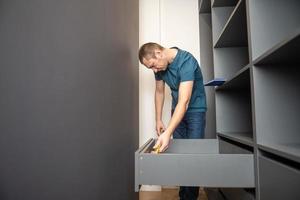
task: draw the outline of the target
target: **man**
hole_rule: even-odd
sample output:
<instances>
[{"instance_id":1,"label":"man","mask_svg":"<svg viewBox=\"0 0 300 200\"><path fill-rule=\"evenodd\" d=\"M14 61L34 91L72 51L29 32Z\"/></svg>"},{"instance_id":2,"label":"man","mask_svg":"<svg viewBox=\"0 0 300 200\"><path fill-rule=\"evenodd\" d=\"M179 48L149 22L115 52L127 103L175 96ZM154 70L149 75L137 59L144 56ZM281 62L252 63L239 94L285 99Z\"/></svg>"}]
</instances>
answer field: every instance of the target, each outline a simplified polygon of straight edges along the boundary
<instances>
[{"instance_id":1,"label":"man","mask_svg":"<svg viewBox=\"0 0 300 200\"><path fill-rule=\"evenodd\" d=\"M168 147L171 136L175 139L199 139L204 137L206 105L206 99L201 70L197 61L189 52L180 49L176 47L170 48L165 48L156 43L146 43L140 47L139 54L139 61L148 68L154 70L156 82L155 97L156 125L156 130L159 137L158 138L154 148L160 147L160 152L165 151ZM162 114L164 99L164 92L165 82L169 86L172 92L172 117L166 129L162 121ZM179 195L181 200L196 200L198 196L199 188L197 187L180 187Z\"/></svg>"}]
</instances>

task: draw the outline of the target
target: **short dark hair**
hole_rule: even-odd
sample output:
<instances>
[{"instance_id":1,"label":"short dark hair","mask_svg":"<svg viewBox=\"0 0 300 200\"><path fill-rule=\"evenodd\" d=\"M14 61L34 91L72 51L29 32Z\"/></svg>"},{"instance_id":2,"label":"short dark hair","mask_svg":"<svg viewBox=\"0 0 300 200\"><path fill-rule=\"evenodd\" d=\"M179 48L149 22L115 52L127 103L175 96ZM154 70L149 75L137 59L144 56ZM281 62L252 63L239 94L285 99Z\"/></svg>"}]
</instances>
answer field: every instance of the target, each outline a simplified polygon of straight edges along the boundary
<instances>
[{"instance_id":1,"label":"short dark hair","mask_svg":"<svg viewBox=\"0 0 300 200\"><path fill-rule=\"evenodd\" d=\"M146 56L150 56L154 58L155 58L155 50L159 49L160 50L164 50L164 47L156 43L150 42L148 43L146 43L141 46L139 50L139 59L142 64L143 64L143 58L148 57Z\"/></svg>"}]
</instances>

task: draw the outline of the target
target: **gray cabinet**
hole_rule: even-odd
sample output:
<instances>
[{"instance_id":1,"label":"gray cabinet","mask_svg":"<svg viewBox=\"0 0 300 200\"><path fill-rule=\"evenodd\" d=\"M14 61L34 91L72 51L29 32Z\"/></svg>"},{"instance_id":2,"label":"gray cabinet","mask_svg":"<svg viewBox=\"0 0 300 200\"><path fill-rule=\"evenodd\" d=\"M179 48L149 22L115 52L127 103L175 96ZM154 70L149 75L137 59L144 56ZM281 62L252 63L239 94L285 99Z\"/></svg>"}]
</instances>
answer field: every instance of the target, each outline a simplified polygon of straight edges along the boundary
<instances>
[{"instance_id":1,"label":"gray cabinet","mask_svg":"<svg viewBox=\"0 0 300 200\"><path fill-rule=\"evenodd\" d=\"M257 199L263 200L274 199L300 199L298 190L300 178L299 172L300 168L300 125L299 121L300 113L299 99L300 83L298 68L300 63L299 57L300 43L300 1L296 0L231 0L227 1L221 0L200 0L199 17L211 18L211 35L205 34L200 30L200 41L205 41L212 37L211 47L201 45L201 52L213 52L211 57L201 57L203 65L212 61L212 66L201 66L205 69L209 67L213 68L213 78L226 78L225 84L214 88L216 116L215 114L217 136L221 141L229 143L224 150L247 149L253 152L254 164L255 190L244 189L220 189L227 199L247 199L242 191L253 195ZM211 4L210 9L203 9L202 6ZM200 19L200 29L203 25Z\"/></svg>"},{"instance_id":2,"label":"gray cabinet","mask_svg":"<svg viewBox=\"0 0 300 200\"><path fill-rule=\"evenodd\" d=\"M293 167L293 164L287 164L279 161L275 158L272 158L264 156L259 156L260 181L260 189L261 199L267 199L278 200L287 199L292 200L296 200L300 199L300 193L299 189L300 181L299 177L300 175L300 170Z\"/></svg>"},{"instance_id":3,"label":"gray cabinet","mask_svg":"<svg viewBox=\"0 0 300 200\"><path fill-rule=\"evenodd\" d=\"M159 154L151 153L152 148L155 143L155 139L150 139L147 143L140 148L135 154L135 190L139 191L139 185L166 185L177 186L181 185L188 186L194 186L232 188L242 187L245 188L253 188L255 184L254 177L254 173L253 154L247 153L237 153L219 152L219 139L190 139L186 140L182 139L171 140L170 147L166 152Z\"/></svg>"}]
</instances>

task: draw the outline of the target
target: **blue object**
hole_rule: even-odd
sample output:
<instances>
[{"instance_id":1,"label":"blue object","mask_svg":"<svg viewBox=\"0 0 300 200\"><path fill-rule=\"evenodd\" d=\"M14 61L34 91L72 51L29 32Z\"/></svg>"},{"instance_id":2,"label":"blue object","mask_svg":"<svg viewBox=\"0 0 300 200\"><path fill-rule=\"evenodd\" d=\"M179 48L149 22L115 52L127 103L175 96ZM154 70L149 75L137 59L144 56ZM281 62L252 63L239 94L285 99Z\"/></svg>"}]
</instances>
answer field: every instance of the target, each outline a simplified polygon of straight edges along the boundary
<instances>
[{"instance_id":1,"label":"blue object","mask_svg":"<svg viewBox=\"0 0 300 200\"><path fill-rule=\"evenodd\" d=\"M205 86L219 86L223 84L225 83L223 82L227 81L223 78L216 78L212 80L206 83L205 82Z\"/></svg>"}]
</instances>

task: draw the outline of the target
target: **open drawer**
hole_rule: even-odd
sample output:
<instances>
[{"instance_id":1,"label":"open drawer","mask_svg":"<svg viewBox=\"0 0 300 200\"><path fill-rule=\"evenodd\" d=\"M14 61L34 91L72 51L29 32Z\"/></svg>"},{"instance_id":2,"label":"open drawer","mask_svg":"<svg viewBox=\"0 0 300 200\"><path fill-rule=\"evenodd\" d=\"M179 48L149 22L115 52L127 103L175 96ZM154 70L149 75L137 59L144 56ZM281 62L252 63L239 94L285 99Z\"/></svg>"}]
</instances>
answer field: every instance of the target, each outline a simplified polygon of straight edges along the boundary
<instances>
[{"instance_id":1,"label":"open drawer","mask_svg":"<svg viewBox=\"0 0 300 200\"><path fill-rule=\"evenodd\" d=\"M155 143L155 139L150 139L138 150L135 153L135 192L139 191L139 185L157 185L180 186L196 186L222 188L230 187L235 188L255 188L254 173L254 163L253 154L219 154L219 144L218 139L176 139L170 141L169 149L165 152L160 154L154 154L150 152Z\"/></svg>"}]
</instances>

